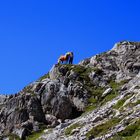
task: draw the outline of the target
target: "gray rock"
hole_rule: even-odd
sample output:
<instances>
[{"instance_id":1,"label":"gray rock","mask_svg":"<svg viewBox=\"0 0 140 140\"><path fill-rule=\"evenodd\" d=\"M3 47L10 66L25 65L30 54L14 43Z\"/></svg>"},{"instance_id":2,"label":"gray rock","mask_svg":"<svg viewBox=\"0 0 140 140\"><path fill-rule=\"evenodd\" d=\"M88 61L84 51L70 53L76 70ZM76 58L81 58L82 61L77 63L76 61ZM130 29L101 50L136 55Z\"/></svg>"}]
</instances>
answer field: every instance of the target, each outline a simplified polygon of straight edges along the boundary
<instances>
[{"instance_id":1,"label":"gray rock","mask_svg":"<svg viewBox=\"0 0 140 140\"><path fill-rule=\"evenodd\" d=\"M19 128L21 129L16 129L12 132L15 134L18 136L19 136L20 139L25 139L25 138L28 134L28 130L27 132L26 128Z\"/></svg>"},{"instance_id":2,"label":"gray rock","mask_svg":"<svg viewBox=\"0 0 140 140\"><path fill-rule=\"evenodd\" d=\"M112 88L109 88L107 89L103 92L102 97L104 97L109 94L112 90Z\"/></svg>"}]
</instances>

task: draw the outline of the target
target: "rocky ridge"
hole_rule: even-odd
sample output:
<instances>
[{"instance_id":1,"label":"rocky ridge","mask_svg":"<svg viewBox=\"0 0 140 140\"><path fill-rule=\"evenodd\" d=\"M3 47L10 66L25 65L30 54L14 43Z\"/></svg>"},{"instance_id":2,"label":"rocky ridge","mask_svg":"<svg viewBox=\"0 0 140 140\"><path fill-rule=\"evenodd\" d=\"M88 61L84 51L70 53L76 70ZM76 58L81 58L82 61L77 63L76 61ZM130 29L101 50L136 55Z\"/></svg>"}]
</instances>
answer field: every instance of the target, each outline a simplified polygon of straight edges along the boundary
<instances>
[{"instance_id":1,"label":"rocky ridge","mask_svg":"<svg viewBox=\"0 0 140 140\"><path fill-rule=\"evenodd\" d=\"M0 136L2 140L20 139L56 140L108 140L106 139L115 140L125 140L123 139L132 140L140 140L140 65L140 42L132 42L124 41L115 44L115 46L109 51L84 60L77 65L54 65L48 74L45 75L38 80L25 87L22 91L14 95L7 96L0 96Z\"/></svg>"}]
</instances>

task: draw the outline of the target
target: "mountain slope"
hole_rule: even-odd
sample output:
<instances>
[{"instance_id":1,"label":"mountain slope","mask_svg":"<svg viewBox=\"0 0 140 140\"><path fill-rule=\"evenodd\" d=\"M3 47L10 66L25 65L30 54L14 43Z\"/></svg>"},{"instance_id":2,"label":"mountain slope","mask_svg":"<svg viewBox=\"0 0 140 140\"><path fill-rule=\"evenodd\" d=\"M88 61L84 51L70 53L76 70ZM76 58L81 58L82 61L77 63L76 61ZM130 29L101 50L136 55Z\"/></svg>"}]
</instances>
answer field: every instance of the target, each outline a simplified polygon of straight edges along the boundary
<instances>
[{"instance_id":1,"label":"mountain slope","mask_svg":"<svg viewBox=\"0 0 140 140\"><path fill-rule=\"evenodd\" d=\"M6 97L1 101L0 120L0 129L1 139L10 138L30 139L51 140L88 140L95 139L93 140L113 139L124 139L135 140L140 139L140 73L140 42L129 42L126 41L115 44L112 50L92 57L93 58L86 59L82 61L77 65L54 65L48 74L45 75L35 82L30 84L17 94L12 96ZM36 135L36 132L41 132ZM12 135L8 134L12 133Z\"/></svg>"}]
</instances>

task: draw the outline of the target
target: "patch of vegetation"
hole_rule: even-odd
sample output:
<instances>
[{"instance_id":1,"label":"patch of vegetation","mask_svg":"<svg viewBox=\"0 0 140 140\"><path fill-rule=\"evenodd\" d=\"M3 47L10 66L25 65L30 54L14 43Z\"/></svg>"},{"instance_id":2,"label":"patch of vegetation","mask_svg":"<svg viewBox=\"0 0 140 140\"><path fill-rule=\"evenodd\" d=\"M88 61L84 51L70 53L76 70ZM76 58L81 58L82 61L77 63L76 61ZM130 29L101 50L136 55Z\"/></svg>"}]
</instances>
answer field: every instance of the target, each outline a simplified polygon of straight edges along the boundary
<instances>
[{"instance_id":1,"label":"patch of vegetation","mask_svg":"<svg viewBox=\"0 0 140 140\"><path fill-rule=\"evenodd\" d=\"M25 93L30 93L30 95L35 96L37 96L34 91L33 91L31 86L29 86L31 85L27 86L21 91Z\"/></svg>"},{"instance_id":2,"label":"patch of vegetation","mask_svg":"<svg viewBox=\"0 0 140 140\"><path fill-rule=\"evenodd\" d=\"M106 96L102 102L104 102L102 104L111 100L117 96L120 89L124 84L128 82L128 80L124 80L119 83L118 83L113 80L112 79L109 83L110 87L111 85L112 91L112 92ZM121 99L123 100L119 101L115 107L118 108L123 104L126 99Z\"/></svg>"},{"instance_id":3,"label":"patch of vegetation","mask_svg":"<svg viewBox=\"0 0 140 140\"><path fill-rule=\"evenodd\" d=\"M98 100L101 98L102 94L105 90L105 88L99 87L94 87L92 90L92 97L95 97L97 101ZM90 100L89 99L89 101L90 101Z\"/></svg>"},{"instance_id":4,"label":"patch of vegetation","mask_svg":"<svg viewBox=\"0 0 140 140\"><path fill-rule=\"evenodd\" d=\"M9 139L10 140L20 140L20 138L15 134L10 134L7 136Z\"/></svg>"},{"instance_id":5,"label":"patch of vegetation","mask_svg":"<svg viewBox=\"0 0 140 140\"><path fill-rule=\"evenodd\" d=\"M114 109L118 109L123 106L123 105L126 100L127 99L122 99L118 101L117 104L116 103L113 107Z\"/></svg>"},{"instance_id":6,"label":"patch of vegetation","mask_svg":"<svg viewBox=\"0 0 140 140\"><path fill-rule=\"evenodd\" d=\"M44 75L40 78L39 77L39 81L41 81L47 78L50 78L49 73L48 73Z\"/></svg>"},{"instance_id":7,"label":"patch of vegetation","mask_svg":"<svg viewBox=\"0 0 140 140\"><path fill-rule=\"evenodd\" d=\"M30 86L27 86L23 88L23 92L27 93L31 93L33 91L31 89L33 88L29 85Z\"/></svg>"},{"instance_id":8,"label":"patch of vegetation","mask_svg":"<svg viewBox=\"0 0 140 140\"><path fill-rule=\"evenodd\" d=\"M84 66L78 65L76 65L72 67L72 70L75 72L80 74L86 71L86 68Z\"/></svg>"},{"instance_id":9,"label":"patch of vegetation","mask_svg":"<svg viewBox=\"0 0 140 140\"><path fill-rule=\"evenodd\" d=\"M44 134L44 130L46 130L47 128L47 126L45 124L41 123L39 123L39 131L35 132L30 132L30 135L26 137L26 140L37 140L40 136ZM48 128L48 132L51 132L52 130L53 129L49 129Z\"/></svg>"},{"instance_id":10,"label":"patch of vegetation","mask_svg":"<svg viewBox=\"0 0 140 140\"><path fill-rule=\"evenodd\" d=\"M123 138L118 135L116 135L112 137L107 139L108 140L123 140Z\"/></svg>"},{"instance_id":11,"label":"patch of vegetation","mask_svg":"<svg viewBox=\"0 0 140 140\"><path fill-rule=\"evenodd\" d=\"M81 82L88 83L88 81L90 81L89 75L92 70L90 67L86 68L84 66L78 65L74 65L66 64L62 66L65 67L67 70L68 71L70 72L72 70L75 74L76 72L77 76L76 80Z\"/></svg>"},{"instance_id":12,"label":"patch of vegetation","mask_svg":"<svg viewBox=\"0 0 140 140\"><path fill-rule=\"evenodd\" d=\"M96 104L92 104L90 105L89 105L86 107L84 112L83 115L86 113L91 111L97 108Z\"/></svg>"},{"instance_id":13,"label":"patch of vegetation","mask_svg":"<svg viewBox=\"0 0 140 140\"><path fill-rule=\"evenodd\" d=\"M41 131L35 132L31 134L31 135L26 138L26 140L36 140L44 133L42 129Z\"/></svg>"},{"instance_id":14,"label":"patch of vegetation","mask_svg":"<svg viewBox=\"0 0 140 140\"><path fill-rule=\"evenodd\" d=\"M99 87L92 85L91 85L87 88L91 95L91 96L88 101L88 105L85 109L85 112L88 112L93 110L98 107L103 105L107 102L110 101L119 95L119 91L122 85L123 85L127 82L129 81L125 80L124 80L119 83L117 83L113 80L111 80L110 83L109 83L112 88L112 91L104 97L102 97L102 95L105 90L105 88ZM116 106L113 107L118 108L124 103L125 99L122 99L122 100L118 102Z\"/></svg>"},{"instance_id":15,"label":"patch of vegetation","mask_svg":"<svg viewBox=\"0 0 140 140\"><path fill-rule=\"evenodd\" d=\"M94 69L93 67L93 71L97 74L99 74L103 73L103 70L99 68L95 67Z\"/></svg>"},{"instance_id":16,"label":"patch of vegetation","mask_svg":"<svg viewBox=\"0 0 140 140\"><path fill-rule=\"evenodd\" d=\"M112 100L113 99L118 96L118 92L114 92L112 91L111 93L104 97L102 101L101 100L100 104L103 105L107 102Z\"/></svg>"},{"instance_id":17,"label":"patch of vegetation","mask_svg":"<svg viewBox=\"0 0 140 140\"><path fill-rule=\"evenodd\" d=\"M140 138L140 120L136 121L135 123L130 125L126 127L126 129L122 131L117 133L116 135L109 139L110 140L139 140Z\"/></svg>"},{"instance_id":18,"label":"patch of vegetation","mask_svg":"<svg viewBox=\"0 0 140 140\"><path fill-rule=\"evenodd\" d=\"M89 100L89 103L94 103L92 104L97 103L97 99L96 99L92 96L93 97L89 98L88 102Z\"/></svg>"},{"instance_id":19,"label":"patch of vegetation","mask_svg":"<svg viewBox=\"0 0 140 140\"><path fill-rule=\"evenodd\" d=\"M119 90L125 83L128 83L128 80L122 80L122 81L118 83L113 80L112 79L109 83L109 84L115 92Z\"/></svg>"},{"instance_id":20,"label":"patch of vegetation","mask_svg":"<svg viewBox=\"0 0 140 140\"><path fill-rule=\"evenodd\" d=\"M69 135L73 132L71 131L77 128L83 126L81 124L77 123L76 123L72 125L67 128L66 127L65 134L65 135Z\"/></svg>"},{"instance_id":21,"label":"patch of vegetation","mask_svg":"<svg viewBox=\"0 0 140 140\"><path fill-rule=\"evenodd\" d=\"M126 100L130 98L130 95L127 96L117 102L118 103L113 106L114 109L118 109L121 108L122 110L121 106L122 107Z\"/></svg>"},{"instance_id":22,"label":"patch of vegetation","mask_svg":"<svg viewBox=\"0 0 140 140\"><path fill-rule=\"evenodd\" d=\"M78 74L78 79L76 80L81 81L88 84L89 81L90 83L90 80L89 75L92 70L90 67L86 68L83 66L77 65L76 67L75 65L73 69L72 69L74 72Z\"/></svg>"},{"instance_id":23,"label":"patch of vegetation","mask_svg":"<svg viewBox=\"0 0 140 140\"><path fill-rule=\"evenodd\" d=\"M102 61L101 54L97 55L96 56L96 60L97 62Z\"/></svg>"},{"instance_id":24,"label":"patch of vegetation","mask_svg":"<svg viewBox=\"0 0 140 140\"><path fill-rule=\"evenodd\" d=\"M114 118L108 121L103 124L97 126L91 129L86 135L87 139L88 139L93 136L94 137L96 137L106 134L109 129L114 126L119 122L120 122L120 119L116 118Z\"/></svg>"},{"instance_id":25,"label":"patch of vegetation","mask_svg":"<svg viewBox=\"0 0 140 140\"><path fill-rule=\"evenodd\" d=\"M91 94L91 97L89 98L87 107L85 108L85 112L84 113L91 111L98 107L101 101L101 97L103 92L104 92L105 89L104 88L91 86L92 87L88 87L90 88L88 89Z\"/></svg>"}]
</instances>

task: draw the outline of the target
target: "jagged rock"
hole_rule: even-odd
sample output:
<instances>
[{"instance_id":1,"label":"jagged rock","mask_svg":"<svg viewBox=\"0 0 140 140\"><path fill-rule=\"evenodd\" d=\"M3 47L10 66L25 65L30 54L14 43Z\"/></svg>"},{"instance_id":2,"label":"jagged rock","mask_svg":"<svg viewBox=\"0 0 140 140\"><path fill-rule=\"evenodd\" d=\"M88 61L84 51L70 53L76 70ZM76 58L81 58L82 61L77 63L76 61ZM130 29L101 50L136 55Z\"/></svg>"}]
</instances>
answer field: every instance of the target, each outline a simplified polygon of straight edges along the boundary
<instances>
[{"instance_id":1,"label":"jagged rock","mask_svg":"<svg viewBox=\"0 0 140 140\"><path fill-rule=\"evenodd\" d=\"M4 133L9 133L13 132L14 133L20 137L23 137L27 135L29 131L32 131L33 127L32 128L32 124L35 121L46 123L45 116L43 113L43 111L41 105L37 97L30 95L26 94L24 95L20 95L14 98L10 98L6 103L6 104L2 111L1 109L0 116L1 116L0 123L1 123L0 130ZM29 122L29 120L32 122L32 123ZM33 118L32 119L32 120L29 119Z\"/></svg>"},{"instance_id":2,"label":"jagged rock","mask_svg":"<svg viewBox=\"0 0 140 140\"><path fill-rule=\"evenodd\" d=\"M55 126L59 125L59 121L58 120L55 116L48 114L46 114L45 117L47 121L51 126L51 127L55 127Z\"/></svg>"},{"instance_id":3,"label":"jagged rock","mask_svg":"<svg viewBox=\"0 0 140 140\"><path fill-rule=\"evenodd\" d=\"M89 64L90 62L90 58L86 58L88 59L85 59L78 64L80 65L84 65L85 66Z\"/></svg>"},{"instance_id":4,"label":"jagged rock","mask_svg":"<svg viewBox=\"0 0 140 140\"><path fill-rule=\"evenodd\" d=\"M26 128L19 128L21 129L16 129L12 132L15 134L18 136L19 136L20 139L25 139L25 138L29 133Z\"/></svg>"},{"instance_id":5,"label":"jagged rock","mask_svg":"<svg viewBox=\"0 0 140 140\"><path fill-rule=\"evenodd\" d=\"M56 64L56 65L53 66L49 73L50 79L52 80L59 79L57 78L61 79L61 77L63 81L63 76L65 76L68 71L68 67L66 67L62 65L60 66Z\"/></svg>"}]
</instances>

